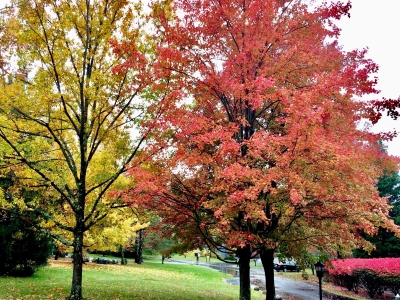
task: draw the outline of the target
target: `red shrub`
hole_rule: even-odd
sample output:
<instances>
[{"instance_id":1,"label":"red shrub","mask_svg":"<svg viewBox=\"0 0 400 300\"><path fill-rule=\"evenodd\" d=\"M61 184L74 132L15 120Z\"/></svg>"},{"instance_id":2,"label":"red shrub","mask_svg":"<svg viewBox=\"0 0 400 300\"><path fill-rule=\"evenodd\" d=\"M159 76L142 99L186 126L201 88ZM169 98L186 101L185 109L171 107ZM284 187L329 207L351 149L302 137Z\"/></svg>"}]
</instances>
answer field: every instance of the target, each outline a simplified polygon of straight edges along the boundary
<instances>
[{"instance_id":1,"label":"red shrub","mask_svg":"<svg viewBox=\"0 0 400 300\"><path fill-rule=\"evenodd\" d=\"M354 270L367 269L371 270L377 274L385 276L390 275L400 275L400 258L377 258L367 259L352 258L348 259L339 259L330 261L331 265L327 264L327 271L332 275L351 275Z\"/></svg>"},{"instance_id":2,"label":"red shrub","mask_svg":"<svg viewBox=\"0 0 400 300\"><path fill-rule=\"evenodd\" d=\"M327 265L326 269L329 274L330 280L335 284L346 287L357 292L360 287L364 288L368 293L371 298L373 298L375 294L382 294L384 290L389 290L396 294L399 292L400 286L400 258L385 258L363 259L356 259L332 260Z\"/></svg>"}]
</instances>

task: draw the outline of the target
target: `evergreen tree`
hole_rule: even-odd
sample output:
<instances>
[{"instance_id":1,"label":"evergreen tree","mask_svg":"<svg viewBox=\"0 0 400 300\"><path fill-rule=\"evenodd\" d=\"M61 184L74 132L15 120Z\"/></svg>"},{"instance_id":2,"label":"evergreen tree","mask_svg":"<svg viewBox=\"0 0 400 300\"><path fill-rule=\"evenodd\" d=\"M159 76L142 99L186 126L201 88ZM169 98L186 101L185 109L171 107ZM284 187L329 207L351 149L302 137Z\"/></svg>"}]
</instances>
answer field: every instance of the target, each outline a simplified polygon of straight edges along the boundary
<instances>
[{"instance_id":1,"label":"evergreen tree","mask_svg":"<svg viewBox=\"0 0 400 300\"><path fill-rule=\"evenodd\" d=\"M0 210L0 275L5 275L23 277L31 276L41 266L46 264L52 248L51 239L46 235L36 229L38 220L37 216L19 214L16 208L13 212L6 210ZM0 184L2 195L6 201L13 202L13 197L9 191L9 189L14 183L10 174L0 179ZM30 193L26 191L23 191L21 195L29 199Z\"/></svg>"},{"instance_id":2,"label":"evergreen tree","mask_svg":"<svg viewBox=\"0 0 400 300\"><path fill-rule=\"evenodd\" d=\"M375 245L375 250L368 254L366 251L358 249L354 251L354 256L359 257L400 257L400 239L395 236L393 232L389 232L382 228L380 228L378 234L374 236L366 235L366 239ZM377 185L379 193L381 197L388 197L389 204L393 206L390 216L394 221L396 225L400 225L400 176L398 172L386 172L379 180Z\"/></svg>"},{"instance_id":3,"label":"evergreen tree","mask_svg":"<svg viewBox=\"0 0 400 300\"><path fill-rule=\"evenodd\" d=\"M45 265L50 254L51 248L51 242L50 238L33 228L31 223L23 217L14 215L9 213L3 213L0 218L0 275L8 275L20 277L25 277L33 275L36 270L41 266Z\"/></svg>"}]
</instances>

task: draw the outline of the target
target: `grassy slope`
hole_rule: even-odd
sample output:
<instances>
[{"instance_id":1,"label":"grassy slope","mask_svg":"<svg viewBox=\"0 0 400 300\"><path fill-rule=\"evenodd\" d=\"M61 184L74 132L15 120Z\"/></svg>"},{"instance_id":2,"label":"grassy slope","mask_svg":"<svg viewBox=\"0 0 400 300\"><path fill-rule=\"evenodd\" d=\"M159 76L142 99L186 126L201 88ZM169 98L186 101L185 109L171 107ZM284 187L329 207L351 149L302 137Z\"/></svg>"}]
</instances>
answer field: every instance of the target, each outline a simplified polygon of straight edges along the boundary
<instances>
[{"instance_id":1,"label":"grassy slope","mask_svg":"<svg viewBox=\"0 0 400 300\"><path fill-rule=\"evenodd\" d=\"M96 299L113 300L122 299L126 300L133 299L142 300L154 299L171 300L232 299L238 299L239 291L238 287L226 284L222 279L230 276L218 272L197 266L183 265L167 263L162 265L159 261L145 261L144 265L129 264L125 266L117 265L101 265L89 263L84 266L84 277L83 290L85 299L89 300ZM72 267L70 262L52 261L48 266L40 270L32 278L22 278L0 277L0 299L62 299L68 296L71 281ZM260 292L252 291L252 299L257 300L266 298Z\"/></svg>"}]
</instances>

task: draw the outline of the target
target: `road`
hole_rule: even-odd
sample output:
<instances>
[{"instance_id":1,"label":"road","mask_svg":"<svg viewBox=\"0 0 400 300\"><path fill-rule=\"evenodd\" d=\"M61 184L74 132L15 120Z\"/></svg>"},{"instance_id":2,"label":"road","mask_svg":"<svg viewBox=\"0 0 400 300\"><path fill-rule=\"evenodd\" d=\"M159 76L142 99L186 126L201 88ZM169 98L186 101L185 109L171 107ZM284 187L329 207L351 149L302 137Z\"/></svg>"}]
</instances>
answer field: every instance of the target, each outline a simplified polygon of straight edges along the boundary
<instances>
[{"instance_id":1,"label":"road","mask_svg":"<svg viewBox=\"0 0 400 300\"><path fill-rule=\"evenodd\" d=\"M282 297L284 300L289 298L295 300L319 300L319 289L317 285L302 281L297 281L281 277L275 276L275 284L276 294ZM192 261L177 260L173 260L170 262L192 264L197 264L200 266L210 268L225 273L233 275L234 278L226 280L229 284L239 285L239 277L238 279L239 272L238 267L234 264L229 264L221 262L213 262L209 263ZM265 290L265 279L264 270L261 268L251 268L251 282L253 283L253 287L258 286L261 290ZM323 297L324 300L330 299L329 298Z\"/></svg>"},{"instance_id":2,"label":"road","mask_svg":"<svg viewBox=\"0 0 400 300\"><path fill-rule=\"evenodd\" d=\"M319 289L317 285L308 282L302 281L291 280L291 279L275 276L274 279L276 294L281 296L284 300L287 295L293 296L297 299L312 300L319 300ZM259 280L265 288L265 279L264 270L259 268L251 268L251 279L252 281L256 280L258 282ZM323 299L328 299L330 298L323 297Z\"/></svg>"}]
</instances>

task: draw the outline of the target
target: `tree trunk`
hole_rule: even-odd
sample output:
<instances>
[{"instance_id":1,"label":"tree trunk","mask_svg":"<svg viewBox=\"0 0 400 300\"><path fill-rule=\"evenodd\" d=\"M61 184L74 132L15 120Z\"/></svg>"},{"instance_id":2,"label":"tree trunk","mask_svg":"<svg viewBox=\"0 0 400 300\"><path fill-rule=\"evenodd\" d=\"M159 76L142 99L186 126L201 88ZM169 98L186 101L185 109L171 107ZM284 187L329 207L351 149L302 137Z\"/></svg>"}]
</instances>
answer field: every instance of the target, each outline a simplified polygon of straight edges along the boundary
<instances>
[{"instance_id":1,"label":"tree trunk","mask_svg":"<svg viewBox=\"0 0 400 300\"><path fill-rule=\"evenodd\" d=\"M274 250L272 249L262 249L260 255L260 256L264 270L265 275L266 289L266 300L274 300L275 298L275 294L274 275L274 267L273 269L274 263L273 264L274 256Z\"/></svg>"},{"instance_id":2,"label":"tree trunk","mask_svg":"<svg viewBox=\"0 0 400 300\"><path fill-rule=\"evenodd\" d=\"M143 246L143 239L144 241L143 233L144 229L140 229L136 238L136 252L135 263L140 264L143 262L142 256Z\"/></svg>"},{"instance_id":3,"label":"tree trunk","mask_svg":"<svg viewBox=\"0 0 400 300\"><path fill-rule=\"evenodd\" d=\"M83 299L82 296L82 274L83 266L82 268L83 262L83 225L78 223L75 230L74 234L74 238L73 247L74 248L73 255L73 272L71 292L68 300L79 300Z\"/></svg>"},{"instance_id":4,"label":"tree trunk","mask_svg":"<svg viewBox=\"0 0 400 300\"><path fill-rule=\"evenodd\" d=\"M251 254L250 247L251 246L247 245L243 248L238 249L237 253L239 258L239 263L238 261L239 267L240 289L240 293L239 300L250 300L251 298L250 285L250 260Z\"/></svg>"},{"instance_id":5,"label":"tree trunk","mask_svg":"<svg viewBox=\"0 0 400 300\"><path fill-rule=\"evenodd\" d=\"M124 257L124 250L121 244L120 246L121 260L121 265L126 265L126 261Z\"/></svg>"}]
</instances>

